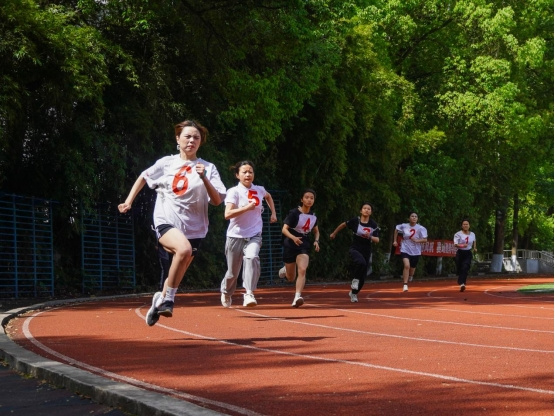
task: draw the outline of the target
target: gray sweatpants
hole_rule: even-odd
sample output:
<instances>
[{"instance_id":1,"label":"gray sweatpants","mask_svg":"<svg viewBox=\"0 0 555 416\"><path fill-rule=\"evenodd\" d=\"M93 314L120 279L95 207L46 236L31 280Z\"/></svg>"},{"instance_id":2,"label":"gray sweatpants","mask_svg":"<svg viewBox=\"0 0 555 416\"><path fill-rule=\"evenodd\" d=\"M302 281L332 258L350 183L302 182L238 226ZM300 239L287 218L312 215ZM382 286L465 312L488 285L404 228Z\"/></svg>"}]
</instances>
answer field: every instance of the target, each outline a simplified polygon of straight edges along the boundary
<instances>
[{"instance_id":1,"label":"gray sweatpants","mask_svg":"<svg viewBox=\"0 0 555 416\"><path fill-rule=\"evenodd\" d=\"M259 253L262 243L262 238L260 234L250 238L242 238L226 237L225 253L227 261L227 271L221 283L221 287L220 291L230 296L233 295L236 289L238 276L241 270L242 265L243 271L242 277L243 281L243 287L247 290L255 291L260 275L260 264Z\"/></svg>"}]
</instances>

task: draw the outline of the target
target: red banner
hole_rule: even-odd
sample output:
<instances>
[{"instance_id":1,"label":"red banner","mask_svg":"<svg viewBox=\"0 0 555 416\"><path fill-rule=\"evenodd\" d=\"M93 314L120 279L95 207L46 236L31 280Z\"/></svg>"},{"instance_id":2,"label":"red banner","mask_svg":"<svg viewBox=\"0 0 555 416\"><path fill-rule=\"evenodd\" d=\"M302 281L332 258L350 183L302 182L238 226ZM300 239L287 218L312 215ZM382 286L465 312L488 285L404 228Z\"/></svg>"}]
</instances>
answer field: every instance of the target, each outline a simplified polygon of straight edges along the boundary
<instances>
[{"instance_id":1,"label":"red banner","mask_svg":"<svg viewBox=\"0 0 555 416\"><path fill-rule=\"evenodd\" d=\"M448 257L455 257L457 250L452 240L429 240L425 243L422 243L422 256ZM401 239L399 239L398 244L395 251L395 254L400 254L400 243Z\"/></svg>"}]
</instances>

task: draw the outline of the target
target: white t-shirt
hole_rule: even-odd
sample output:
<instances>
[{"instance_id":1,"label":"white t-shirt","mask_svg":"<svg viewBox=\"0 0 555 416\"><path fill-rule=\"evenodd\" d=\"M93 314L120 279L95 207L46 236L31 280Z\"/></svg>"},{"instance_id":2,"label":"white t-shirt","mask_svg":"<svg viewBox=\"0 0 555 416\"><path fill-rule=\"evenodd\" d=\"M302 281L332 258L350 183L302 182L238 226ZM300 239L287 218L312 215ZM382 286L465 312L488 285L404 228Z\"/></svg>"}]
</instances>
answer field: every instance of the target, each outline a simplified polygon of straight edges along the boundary
<instances>
[{"instance_id":1,"label":"white t-shirt","mask_svg":"<svg viewBox=\"0 0 555 416\"><path fill-rule=\"evenodd\" d=\"M401 246L400 251L409 255L421 255L422 247L422 243L417 243L413 240L420 239L427 239L427 229L419 224L416 224L411 227L409 223L405 223L395 226L398 233L402 238Z\"/></svg>"},{"instance_id":2,"label":"white t-shirt","mask_svg":"<svg viewBox=\"0 0 555 416\"><path fill-rule=\"evenodd\" d=\"M196 163L204 164L206 176L214 187L223 198L227 191L214 164L199 158L194 161L181 160L180 155L170 155L157 160L154 165L142 172L141 176L145 179L149 187L156 190L157 194L153 217L155 227L164 224L169 224L182 231L188 239L204 238L208 230L208 206L210 198L203 182L195 169Z\"/></svg>"},{"instance_id":3,"label":"white t-shirt","mask_svg":"<svg viewBox=\"0 0 555 416\"><path fill-rule=\"evenodd\" d=\"M267 193L264 187L252 184L250 188L247 188L239 182L238 185L228 190L224 204L233 203L235 207L240 208L249 204L251 199L256 202L255 209L245 212L238 216L231 218L226 235L229 237L240 238L249 238L261 233L263 223L261 215L264 209L262 202Z\"/></svg>"},{"instance_id":4,"label":"white t-shirt","mask_svg":"<svg viewBox=\"0 0 555 416\"><path fill-rule=\"evenodd\" d=\"M473 232L469 232L469 234L466 234L461 230L454 235L454 244L466 244L466 247L462 248L457 248L460 250L471 250L473 246L473 244L476 239L475 235Z\"/></svg>"}]
</instances>

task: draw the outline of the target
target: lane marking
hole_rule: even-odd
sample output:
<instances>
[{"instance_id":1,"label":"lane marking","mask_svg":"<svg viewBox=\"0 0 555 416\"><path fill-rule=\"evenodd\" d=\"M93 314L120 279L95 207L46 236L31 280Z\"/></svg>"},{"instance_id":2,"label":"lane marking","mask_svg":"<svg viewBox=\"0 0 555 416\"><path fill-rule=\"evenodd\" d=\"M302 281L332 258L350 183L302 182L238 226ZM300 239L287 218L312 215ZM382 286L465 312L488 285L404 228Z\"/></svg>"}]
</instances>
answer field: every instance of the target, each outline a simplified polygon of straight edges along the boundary
<instances>
[{"instance_id":1,"label":"lane marking","mask_svg":"<svg viewBox=\"0 0 555 416\"><path fill-rule=\"evenodd\" d=\"M419 306L415 306L411 305L411 309L437 310L476 315L493 316L512 317L522 319L554 320L554 317L544 317L499 313L483 312L469 311L460 309L456 309L440 307ZM404 305L402 302L386 301L368 296L363 298L369 301L374 302L380 303L386 305L392 305L397 306ZM480 304L473 302L465 302L465 304L481 305L485 306L489 306L492 304ZM429 297L434 300L440 299L439 297ZM544 309L542 308L533 308L536 309Z\"/></svg>"},{"instance_id":2,"label":"lane marking","mask_svg":"<svg viewBox=\"0 0 555 416\"><path fill-rule=\"evenodd\" d=\"M252 311L234 308L235 311L268 319L281 321L286 323L310 326L339 331L350 332L359 334L415 341L464 346L495 349L529 352L533 352L551 354L555 353L551 350L546 350L499 346L461 342L443 340L399 335L360 330L313 323L293 320L280 317L274 317L257 313ZM337 310L348 312L355 312L351 310L343 310L339 309Z\"/></svg>"},{"instance_id":3,"label":"lane marking","mask_svg":"<svg viewBox=\"0 0 555 416\"><path fill-rule=\"evenodd\" d=\"M30 331L29 326L32 319L45 311L41 311L25 319L22 329L26 338L38 348L67 363L105 377L121 381L128 384L165 394L178 397L187 401L191 401L195 404L200 403L213 406L247 416L263 416L265 415L244 408L227 403L212 400L182 392L167 388L148 383L129 377L108 371L98 367L92 366L83 362L79 361L53 350L34 338ZM144 320L144 316L141 318Z\"/></svg>"},{"instance_id":4,"label":"lane marking","mask_svg":"<svg viewBox=\"0 0 555 416\"><path fill-rule=\"evenodd\" d=\"M178 329L161 324L156 325L168 330L197 338L248 349L282 355L327 362L351 365L381 370L401 373L433 378L474 385L478 385L531 392L552 395L554 394L553 390L548 390L498 383L466 379L434 373L423 372L368 363L322 357L313 355L295 353L267 348L258 347L251 345L242 344ZM248 311L234 308L235 311L266 317L263 315ZM141 307L135 309L135 313L143 320L146 318L140 312ZM326 326L303 323L304 324L324 327ZM279 319L280 321L293 322L288 320ZM266 318L276 319L271 317Z\"/></svg>"}]
</instances>

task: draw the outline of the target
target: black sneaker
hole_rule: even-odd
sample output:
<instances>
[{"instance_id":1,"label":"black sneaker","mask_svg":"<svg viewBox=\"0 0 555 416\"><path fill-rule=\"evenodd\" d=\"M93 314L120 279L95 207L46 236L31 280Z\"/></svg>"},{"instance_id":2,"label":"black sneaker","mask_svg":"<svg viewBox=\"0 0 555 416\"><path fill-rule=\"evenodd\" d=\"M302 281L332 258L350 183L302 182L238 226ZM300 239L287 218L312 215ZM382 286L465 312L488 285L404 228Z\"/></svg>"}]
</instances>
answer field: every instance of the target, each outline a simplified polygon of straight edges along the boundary
<instances>
[{"instance_id":1,"label":"black sneaker","mask_svg":"<svg viewBox=\"0 0 555 416\"><path fill-rule=\"evenodd\" d=\"M166 317L172 317L173 313L173 309L174 303L173 301L164 301L158 308L158 315Z\"/></svg>"},{"instance_id":2,"label":"black sneaker","mask_svg":"<svg viewBox=\"0 0 555 416\"><path fill-rule=\"evenodd\" d=\"M465 284L462 284L460 287L460 292L464 292L465 290Z\"/></svg>"},{"instance_id":3,"label":"black sneaker","mask_svg":"<svg viewBox=\"0 0 555 416\"><path fill-rule=\"evenodd\" d=\"M162 295L162 293L160 292L156 292L153 297L152 302L151 308L148 311L145 319L148 326L152 326L156 324L156 323L159 319L158 310L155 305L158 300Z\"/></svg>"}]
</instances>

